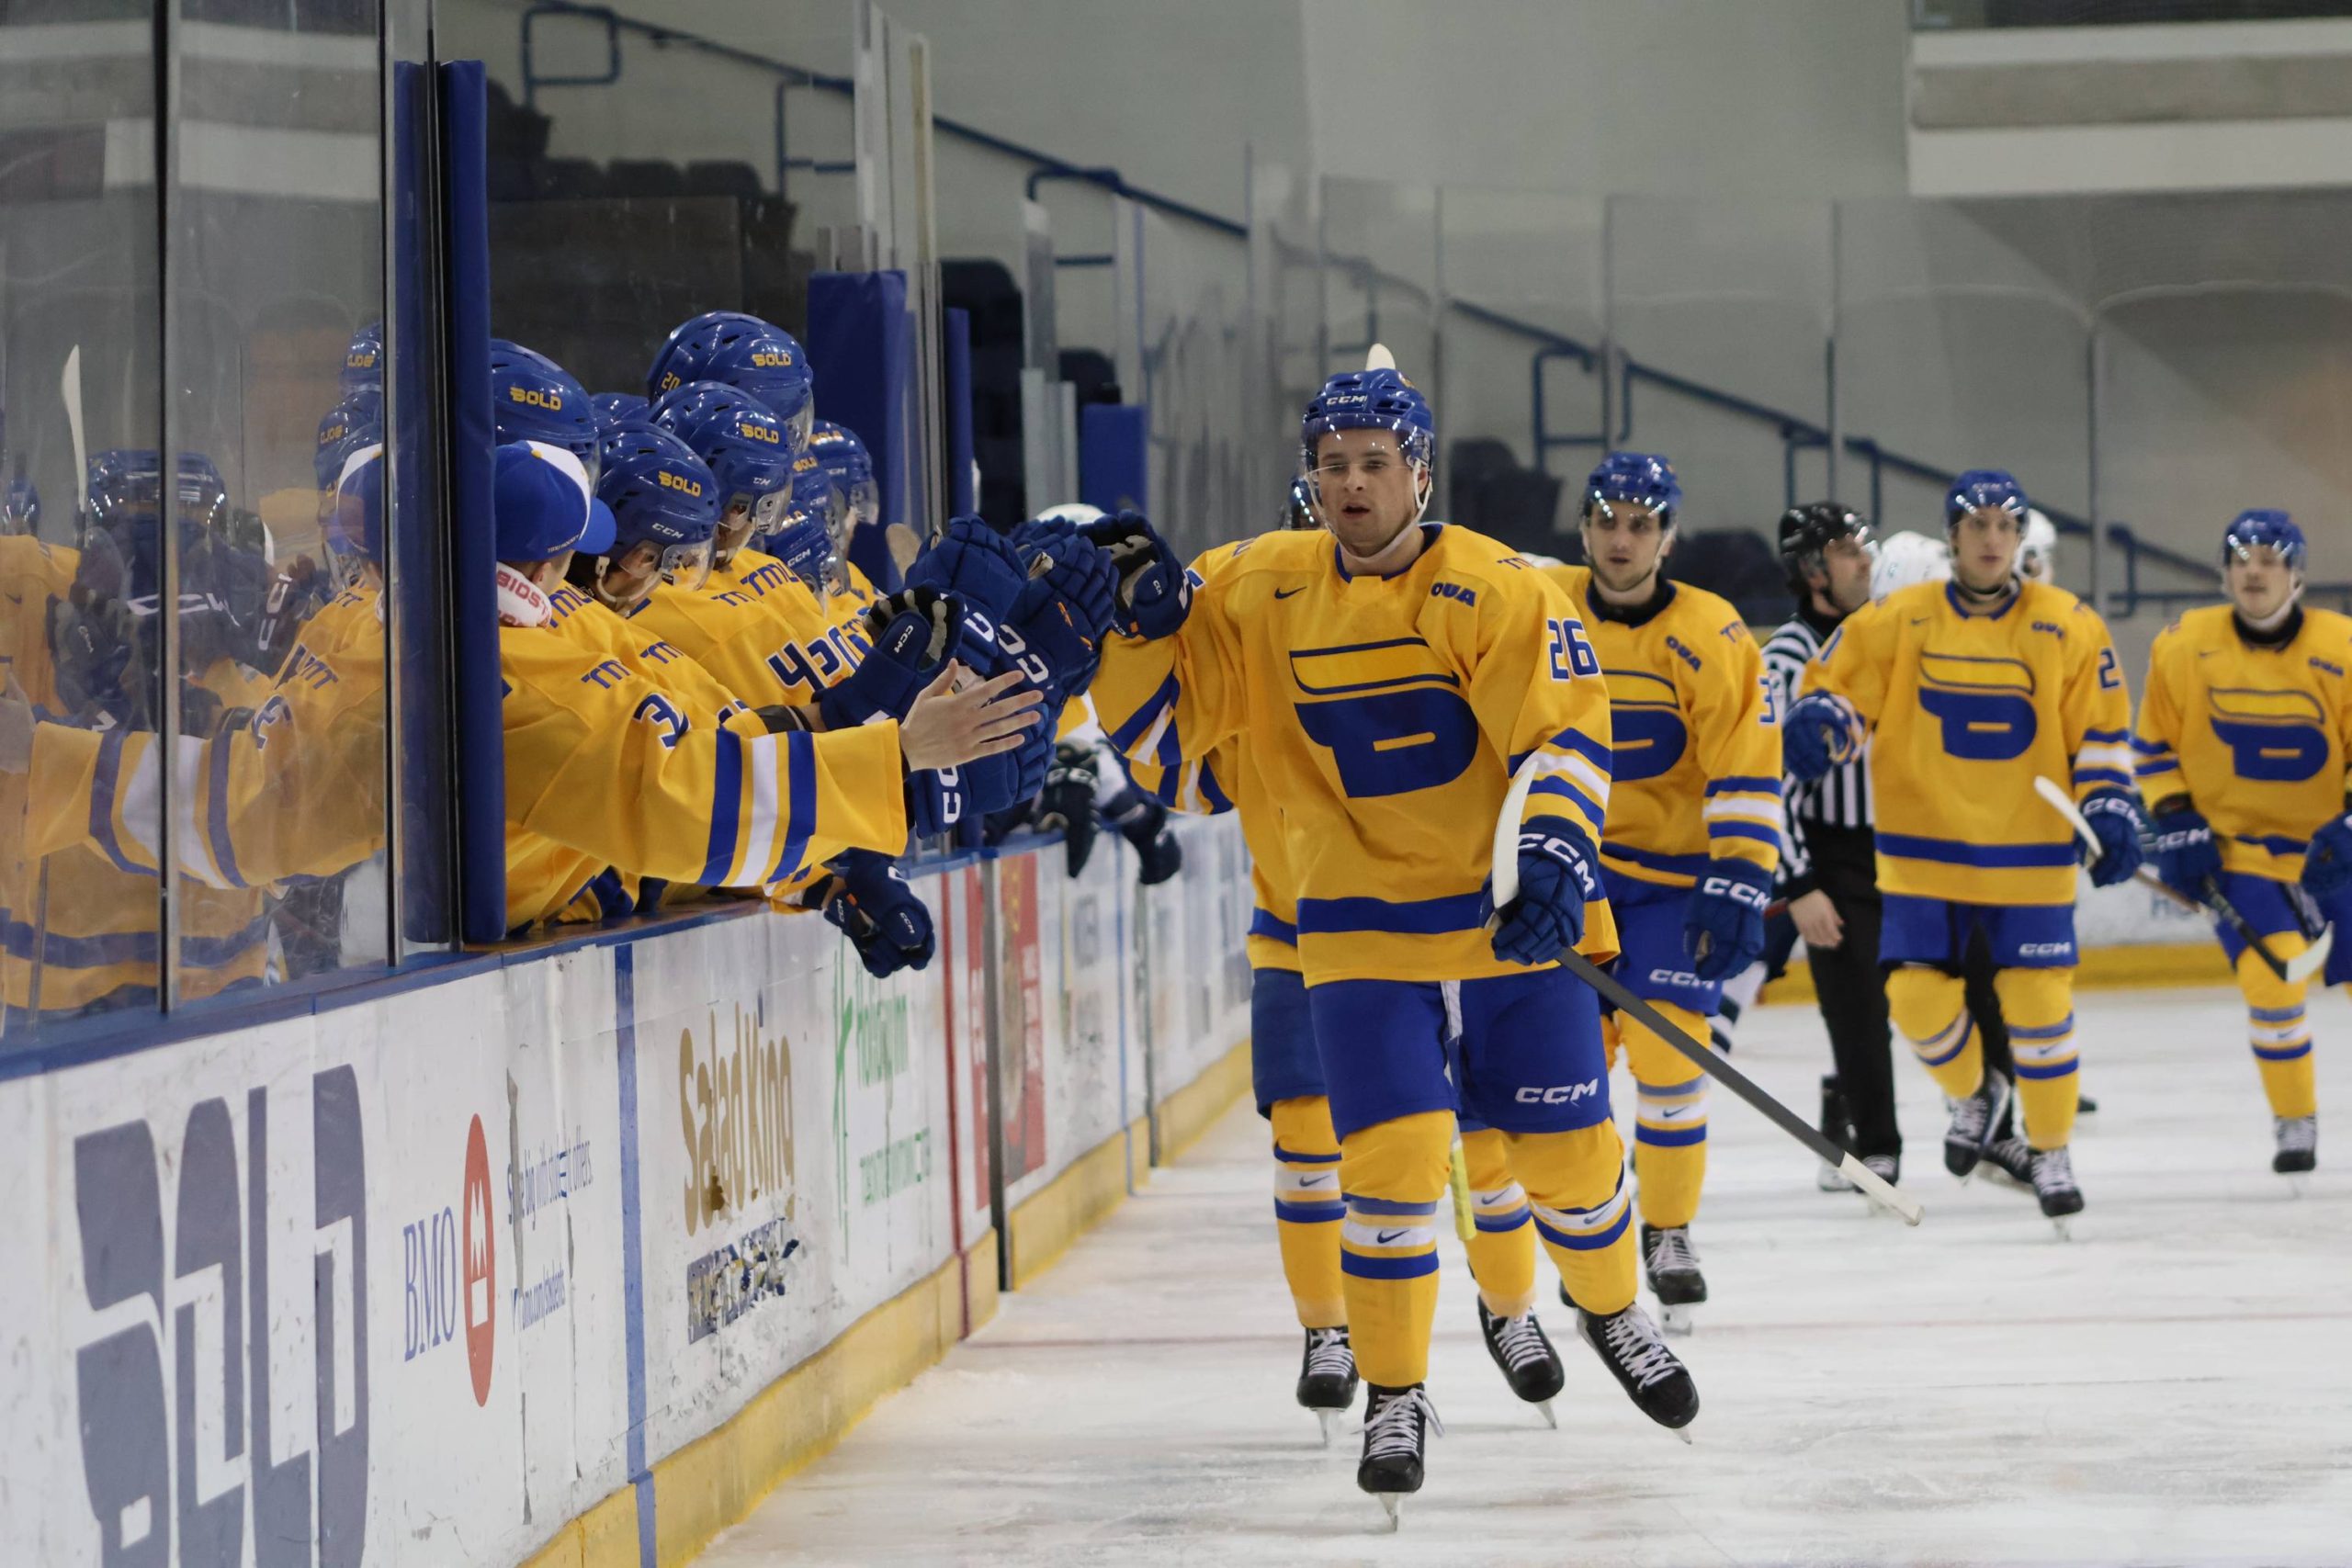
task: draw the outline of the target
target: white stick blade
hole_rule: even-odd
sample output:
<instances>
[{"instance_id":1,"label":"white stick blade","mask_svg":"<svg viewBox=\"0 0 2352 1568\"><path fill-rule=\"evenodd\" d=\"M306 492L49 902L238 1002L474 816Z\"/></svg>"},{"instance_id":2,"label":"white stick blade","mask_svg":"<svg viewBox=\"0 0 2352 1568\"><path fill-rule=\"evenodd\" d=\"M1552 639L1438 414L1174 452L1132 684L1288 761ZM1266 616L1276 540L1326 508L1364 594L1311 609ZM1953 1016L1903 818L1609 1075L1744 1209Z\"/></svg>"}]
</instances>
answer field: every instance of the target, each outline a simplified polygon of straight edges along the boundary
<instances>
[{"instance_id":1,"label":"white stick blade","mask_svg":"<svg viewBox=\"0 0 2352 1568\"><path fill-rule=\"evenodd\" d=\"M1367 352L1364 367L1365 371L1392 370L1398 368L1392 352L1383 344L1374 342Z\"/></svg>"},{"instance_id":2,"label":"white stick blade","mask_svg":"<svg viewBox=\"0 0 2352 1568\"><path fill-rule=\"evenodd\" d=\"M2286 962L2283 979L2290 984L2301 984L2323 968L2332 950L2334 932L2331 926L2323 930L2305 951Z\"/></svg>"},{"instance_id":3,"label":"white stick blade","mask_svg":"<svg viewBox=\"0 0 2352 1568\"><path fill-rule=\"evenodd\" d=\"M1916 1226L1921 1223L1924 1212L1919 1203L1886 1181L1850 1153L1840 1161L1838 1171L1871 1201L1901 1217L1906 1224Z\"/></svg>"},{"instance_id":4,"label":"white stick blade","mask_svg":"<svg viewBox=\"0 0 2352 1568\"><path fill-rule=\"evenodd\" d=\"M2097 837L2069 793L2058 784L2046 776L2037 775L2034 781L2035 793L2068 820L2075 834L2087 847L2087 863L2096 863L2100 855L2100 847Z\"/></svg>"},{"instance_id":5,"label":"white stick blade","mask_svg":"<svg viewBox=\"0 0 2352 1568\"><path fill-rule=\"evenodd\" d=\"M1518 895L1517 851L1520 824L1536 773L1538 756L1531 754L1513 777L1498 817L1491 851L1490 883L1493 908L1498 912L1514 899Z\"/></svg>"}]
</instances>

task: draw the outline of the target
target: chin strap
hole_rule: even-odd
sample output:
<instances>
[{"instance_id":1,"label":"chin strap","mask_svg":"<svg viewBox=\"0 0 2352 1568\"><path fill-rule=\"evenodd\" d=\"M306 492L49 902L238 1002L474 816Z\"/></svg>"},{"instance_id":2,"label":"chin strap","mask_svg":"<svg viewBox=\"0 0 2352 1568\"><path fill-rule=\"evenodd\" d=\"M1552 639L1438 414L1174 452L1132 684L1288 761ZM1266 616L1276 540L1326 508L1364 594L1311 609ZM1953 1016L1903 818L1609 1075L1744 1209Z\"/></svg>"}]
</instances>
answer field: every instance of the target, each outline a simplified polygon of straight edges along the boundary
<instances>
[{"instance_id":1,"label":"chin strap","mask_svg":"<svg viewBox=\"0 0 2352 1568\"><path fill-rule=\"evenodd\" d=\"M2271 633L2283 626L2296 612L2304 586L2299 580L2283 604L2270 615L2258 620L2245 616L2243 611L2236 611L2237 617L2245 626L2257 633Z\"/></svg>"},{"instance_id":2,"label":"chin strap","mask_svg":"<svg viewBox=\"0 0 2352 1568\"><path fill-rule=\"evenodd\" d=\"M496 566L496 599L500 625L535 627L547 626L553 616L548 597L532 581L512 567L503 562Z\"/></svg>"}]
</instances>

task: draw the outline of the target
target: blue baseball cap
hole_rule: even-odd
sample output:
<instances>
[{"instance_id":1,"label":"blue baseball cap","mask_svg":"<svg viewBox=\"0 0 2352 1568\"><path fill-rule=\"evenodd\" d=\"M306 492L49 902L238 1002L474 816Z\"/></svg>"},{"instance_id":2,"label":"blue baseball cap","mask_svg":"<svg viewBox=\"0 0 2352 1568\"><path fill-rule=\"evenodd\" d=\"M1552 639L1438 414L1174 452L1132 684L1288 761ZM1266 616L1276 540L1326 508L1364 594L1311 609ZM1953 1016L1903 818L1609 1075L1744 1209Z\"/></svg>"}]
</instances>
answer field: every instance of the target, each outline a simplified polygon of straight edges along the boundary
<instances>
[{"instance_id":1,"label":"blue baseball cap","mask_svg":"<svg viewBox=\"0 0 2352 1568\"><path fill-rule=\"evenodd\" d=\"M552 559L569 549L599 557L610 551L616 529L610 508L593 495L580 460L565 448L541 441L523 441L499 446L495 454L494 515L497 556L502 560L530 562Z\"/></svg>"}]
</instances>

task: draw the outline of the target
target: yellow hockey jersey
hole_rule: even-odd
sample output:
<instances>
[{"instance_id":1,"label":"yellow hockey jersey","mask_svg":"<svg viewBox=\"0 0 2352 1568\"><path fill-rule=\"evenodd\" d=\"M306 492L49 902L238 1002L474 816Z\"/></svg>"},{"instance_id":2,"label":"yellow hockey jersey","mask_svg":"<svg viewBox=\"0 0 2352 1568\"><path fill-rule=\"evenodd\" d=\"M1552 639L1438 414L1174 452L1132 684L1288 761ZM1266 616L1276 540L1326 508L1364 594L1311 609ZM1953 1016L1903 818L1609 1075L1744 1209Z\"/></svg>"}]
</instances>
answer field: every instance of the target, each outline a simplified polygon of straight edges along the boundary
<instances>
[{"instance_id":1,"label":"yellow hockey jersey","mask_svg":"<svg viewBox=\"0 0 2352 1568\"><path fill-rule=\"evenodd\" d=\"M2151 804L2185 793L2211 827L2228 869L2281 881L2299 879L2307 841L2314 828L2344 809L2352 739L2352 616L2308 608L2293 638L2280 647L2256 647L2238 637L2231 605L2218 604L2188 612L2156 637L2132 745L2139 787Z\"/></svg>"},{"instance_id":2,"label":"yellow hockey jersey","mask_svg":"<svg viewBox=\"0 0 2352 1568\"><path fill-rule=\"evenodd\" d=\"M1857 733L1869 732L1881 892L1996 906L2070 904L2075 897L2076 844L2068 822L2035 793L2035 777L2048 776L2081 801L2099 788L2131 789L2130 700L2108 628L2094 610L2063 589L2030 580L1994 611L1968 610L1950 583L1932 581L1902 589L1847 617L1808 669L1806 687L1838 698Z\"/></svg>"},{"instance_id":3,"label":"yellow hockey jersey","mask_svg":"<svg viewBox=\"0 0 2352 1568\"><path fill-rule=\"evenodd\" d=\"M842 679L861 660L866 645L861 636L854 640L804 582L774 559L747 551L740 554L725 575L716 571L699 590L660 589L629 619L628 625L673 644L704 666L724 686L755 705L811 703L820 690Z\"/></svg>"},{"instance_id":4,"label":"yellow hockey jersey","mask_svg":"<svg viewBox=\"0 0 2352 1568\"><path fill-rule=\"evenodd\" d=\"M753 887L781 881L850 847L899 855L908 843L898 725L885 720L838 732L745 735L692 718L674 697L616 659L584 649L544 627L501 628L509 868L508 927L526 927L561 911L591 879L609 866L624 874L707 886Z\"/></svg>"},{"instance_id":5,"label":"yellow hockey jersey","mask_svg":"<svg viewBox=\"0 0 2352 1568\"><path fill-rule=\"evenodd\" d=\"M1091 694L1115 747L1168 770L1206 759L1237 736L1244 740L1268 798L1281 802L1279 831L1295 891L1300 964L1309 984L1350 978L1468 979L1520 971L1492 954L1481 908L1498 815L1513 770L1531 756L1540 773L1522 820L1570 824L1597 847L1608 802L1611 763L1606 686L1571 662L1584 633L1559 591L1503 545L1464 529L1431 523L1418 560L1388 578L1348 574L1329 534L1285 531L1243 543L1200 578L1188 620L1178 635L1155 641L1111 637ZM1589 908L1584 950L1596 957L1614 951L1615 930L1600 900Z\"/></svg>"},{"instance_id":6,"label":"yellow hockey jersey","mask_svg":"<svg viewBox=\"0 0 2352 1568\"><path fill-rule=\"evenodd\" d=\"M1733 606L1720 596L1685 584L1669 584L1668 600L1638 625L1598 614L1586 566L1540 568L1564 590L1585 626L1611 694L1613 767L1602 858L1611 872L1643 881L1690 887L1715 856L1746 860L1770 873L1777 867L1781 842L1781 755L1777 705L1757 644Z\"/></svg>"}]
</instances>

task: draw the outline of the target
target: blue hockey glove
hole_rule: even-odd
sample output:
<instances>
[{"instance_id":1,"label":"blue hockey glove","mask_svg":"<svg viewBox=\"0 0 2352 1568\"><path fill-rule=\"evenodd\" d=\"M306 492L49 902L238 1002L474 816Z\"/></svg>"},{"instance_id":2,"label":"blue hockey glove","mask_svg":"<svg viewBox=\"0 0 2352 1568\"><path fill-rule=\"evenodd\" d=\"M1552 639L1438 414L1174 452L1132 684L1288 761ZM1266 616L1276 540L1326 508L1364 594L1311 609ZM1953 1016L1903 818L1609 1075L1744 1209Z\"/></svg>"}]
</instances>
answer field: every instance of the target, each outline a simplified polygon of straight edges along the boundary
<instances>
[{"instance_id":1,"label":"blue hockey glove","mask_svg":"<svg viewBox=\"0 0 2352 1568\"><path fill-rule=\"evenodd\" d=\"M2099 843L2100 854L2090 872L2094 886L2109 886L2129 879L2143 861L2142 839L2149 828L2136 797L2121 789L2097 790L2080 807ZM2085 852L2078 844L2078 855Z\"/></svg>"},{"instance_id":2,"label":"blue hockey glove","mask_svg":"<svg viewBox=\"0 0 2352 1568\"><path fill-rule=\"evenodd\" d=\"M1034 798L1043 787L1056 751L1051 732L1042 725L1025 737L1018 748L964 763L960 769L968 810L985 814L1000 811Z\"/></svg>"},{"instance_id":3,"label":"blue hockey glove","mask_svg":"<svg viewBox=\"0 0 2352 1568\"><path fill-rule=\"evenodd\" d=\"M1117 573L1108 554L1072 531L1069 536L1023 551L1031 575L1008 623L1023 644L1046 661L1055 695L1063 699L1083 694L1099 661L1101 641L1113 621Z\"/></svg>"},{"instance_id":4,"label":"blue hockey glove","mask_svg":"<svg viewBox=\"0 0 2352 1568\"><path fill-rule=\"evenodd\" d=\"M828 729L850 728L881 716L903 720L921 692L938 677L948 660L956 657L963 640L964 622L957 604L930 587L908 588L876 602L865 615L869 647L862 661L841 681L818 692L817 704Z\"/></svg>"},{"instance_id":5,"label":"blue hockey glove","mask_svg":"<svg viewBox=\"0 0 2352 1568\"><path fill-rule=\"evenodd\" d=\"M974 607L1000 621L1010 614L1027 581L1026 569L1011 542L978 517L952 518L942 536L931 544L905 574L908 584L955 592Z\"/></svg>"},{"instance_id":6,"label":"blue hockey glove","mask_svg":"<svg viewBox=\"0 0 2352 1568\"><path fill-rule=\"evenodd\" d=\"M2151 846L2156 871L2165 885L2191 899L2202 900L2206 883L2219 880L2223 871L2222 860L2207 820L2190 806L2157 814L2151 828Z\"/></svg>"},{"instance_id":7,"label":"blue hockey glove","mask_svg":"<svg viewBox=\"0 0 2352 1568\"><path fill-rule=\"evenodd\" d=\"M1724 980L1747 967L1762 953L1765 942L1765 913L1771 889L1771 874L1750 861L1728 856L1713 858L1692 889L1685 918L1684 942L1699 980L1711 983Z\"/></svg>"},{"instance_id":8,"label":"blue hockey glove","mask_svg":"<svg viewBox=\"0 0 2352 1568\"><path fill-rule=\"evenodd\" d=\"M1170 636L1180 629L1189 611L1192 585L1189 573L1141 513L1123 510L1080 530L1081 535L1108 553L1118 573L1114 627L1126 635L1150 639Z\"/></svg>"},{"instance_id":9,"label":"blue hockey glove","mask_svg":"<svg viewBox=\"0 0 2352 1568\"><path fill-rule=\"evenodd\" d=\"M837 884L824 903L823 916L849 937L869 974L881 978L904 968L923 969L933 955L935 946L933 919L925 904L908 887L904 875L889 858L868 851L851 850L833 863Z\"/></svg>"},{"instance_id":10,"label":"blue hockey glove","mask_svg":"<svg viewBox=\"0 0 2352 1568\"><path fill-rule=\"evenodd\" d=\"M2316 830L2310 840L2301 881L2303 888L2316 898L2332 898L2352 887L2352 813L2330 819Z\"/></svg>"},{"instance_id":11,"label":"blue hockey glove","mask_svg":"<svg viewBox=\"0 0 2352 1568\"><path fill-rule=\"evenodd\" d=\"M1073 879L1080 874L1089 860L1099 829L1093 800L1099 779L1092 747L1065 742L1057 747L1039 796L1034 824L1040 832L1062 834L1065 845L1067 874Z\"/></svg>"},{"instance_id":12,"label":"blue hockey glove","mask_svg":"<svg viewBox=\"0 0 2352 1568\"><path fill-rule=\"evenodd\" d=\"M1819 779L1833 766L1850 760L1856 749L1848 708L1839 701L1824 693L1807 693L1792 705L1781 725L1783 762L1789 773L1804 783Z\"/></svg>"},{"instance_id":13,"label":"blue hockey glove","mask_svg":"<svg viewBox=\"0 0 2352 1568\"><path fill-rule=\"evenodd\" d=\"M1592 847L1578 830L1548 820L1541 827L1521 831L1518 840L1519 895L1499 912L1501 919L1491 937L1492 950L1499 960L1532 965L1551 962L1575 946L1584 934L1587 903L1601 896Z\"/></svg>"}]
</instances>

